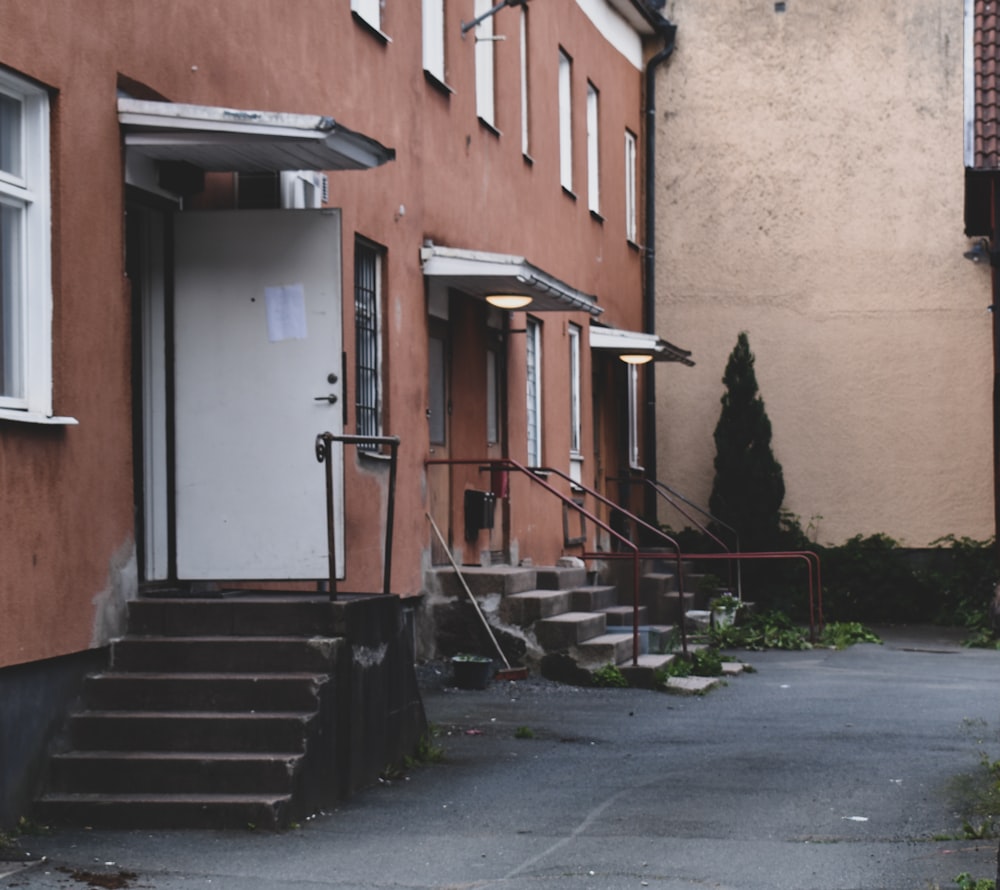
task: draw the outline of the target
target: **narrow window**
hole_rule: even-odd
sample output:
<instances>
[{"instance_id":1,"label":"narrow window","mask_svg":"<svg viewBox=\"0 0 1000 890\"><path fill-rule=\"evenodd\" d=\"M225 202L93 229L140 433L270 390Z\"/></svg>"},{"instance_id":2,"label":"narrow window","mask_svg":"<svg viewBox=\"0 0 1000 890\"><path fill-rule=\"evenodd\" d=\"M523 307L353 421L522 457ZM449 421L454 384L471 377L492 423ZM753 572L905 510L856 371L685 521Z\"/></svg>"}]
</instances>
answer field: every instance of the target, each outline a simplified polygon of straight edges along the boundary
<instances>
[{"instance_id":1,"label":"narrow window","mask_svg":"<svg viewBox=\"0 0 1000 890\"><path fill-rule=\"evenodd\" d=\"M626 239L633 243L637 243L637 211L636 188L637 147L636 136L628 130L625 130L625 213Z\"/></svg>"},{"instance_id":2,"label":"narrow window","mask_svg":"<svg viewBox=\"0 0 1000 890\"><path fill-rule=\"evenodd\" d=\"M427 411L429 427L429 441L431 445L447 445L447 411L448 407L447 346L443 335L432 332L428 341L428 406Z\"/></svg>"},{"instance_id":3,"label":"narrow window","mask_svg":"<svg viewBox=\"0 0 1000 890\"><path fill-rule=\"evenodd\" d=\"M527 467L537 467L541 465L542 455L542 422L541 367L541 325L537 320L529 318L526 324L527 386L526 394L527 400Z\"/></svg>"},{"instance_id":4,"label":"narrow window","mask_svg":"<svg viewBox=\"0 0 1000 890\"><path fill-rule=\"evenodd\" d=\"M520 8L520 77L521 99L521 130L522 152L526 156L530 154L529 104L528 57L528 10L526 4Z\"/></svg>"},{"instance_id":5,"label":"narrow window","mask_svg":"<svg viewBox=\"0 0 1000 890\"><path fill-rule=\"evenodd\" d=\"M642 468L639 462L638 415L638 366L628 363L627 368L628 392L628 444L629 464L632 469L641 470Z\"/></svg>"},{"instance_id":6,"label":"narrow window","mask_svg":"<svg viewBox=\"0 0 1000 890\"><path fill-rule=\"evenodd\" d=\"M600 196L599 189L600 185L599 162L599 111L598 107L599 93L592 83L588 82L587 87L586 117L587 127L588 190L588 209L595 214L600 214Z\"/></svg>"},{"instance_id":7,"label":"narrow window","mask_svg":"<svg viewBox=\"0 0 1000 890\"><path fill-rule=\"evenodd\" d=\"M382 18L382 0L351 0L351 9L353 14L362 20L372 28L381 32Z\"/></svg>"},{"instance_id":8,"label":"narrow window","mask_svg":"<svg viewBox=\"0 0 1000 890\"><path fill-rule=\"evenodd\" d=\"M494 44L494 31L493 16L488 16L475 28L475 51L476 101L477 116L491 127L495 126ZM476 0L475 7L476 17L490 11L492 3L488 0Z\"/></svg>"},{"instance_id":9,"label":"narrow window","mask_svg":"<svg viewBox=\"0 0 1000 890\"><path fill-rule=\"evenodd\" d=\"M23 419L51 417L52 359L51 324L49 164L49 109L47 93L28 82L0 71L0 416Z\"/></svg>"},{"instance_id":10,"label":"narrow window","mask_svg":"<svg viewBox=\"0 0 1000 890\"><path fill-rule=\"evenodd\" d=\"M488 347L486 354L487 431L486 429L487 444L492 445L499 443L499 432L500 428L499 415L500 406L499 387L499 356L497 350Z\"/></svg>"},{"instance_id":11,"label":"narrow window","mask_svg":"<svg viewBox=\"0 0 1000 890\"><path fill-rule=\"evenodd\" d=\"M445 77L444 0L422 0L423 69L440 83L445 83Z\"/></svg>"},{"instance_id":12,"label":"narrow window","mask_svg":"<svg viewBox=\"0 0 1000 890\"><path fill-rule=\"evenodd\" d=\"M560 157L560 181L563 188L571 192L573 187L572 140L572 94L571 85L572 63L570 58L564 51L560 50L558 76L559 137Z\"/></svg>"},{"instance_id":13,"label":"narrow window","mask_svg":"<svg viewBox=\"0 0 1000 890\"><path fill-rule=\"evenodd\" d=\"M571 455L579 455L581 451L581 379L580 358L581 328L574 324L570 324L568 329L569 349L569 389L570 449Z\"/></svg>"},{"instance_id":14,"label":"narrow window","mask_svg":"<svg viewBox=\"0 0 1000 890\"><path fill-rule=\"evenodd\" d=\"M357 434L375 436L382 435L382 388L381 305L382 252L369 243L360 239L355 244L355 412ZM367 450L375 450L375 446L367 446Z\"/></svg>"}]
</instances>

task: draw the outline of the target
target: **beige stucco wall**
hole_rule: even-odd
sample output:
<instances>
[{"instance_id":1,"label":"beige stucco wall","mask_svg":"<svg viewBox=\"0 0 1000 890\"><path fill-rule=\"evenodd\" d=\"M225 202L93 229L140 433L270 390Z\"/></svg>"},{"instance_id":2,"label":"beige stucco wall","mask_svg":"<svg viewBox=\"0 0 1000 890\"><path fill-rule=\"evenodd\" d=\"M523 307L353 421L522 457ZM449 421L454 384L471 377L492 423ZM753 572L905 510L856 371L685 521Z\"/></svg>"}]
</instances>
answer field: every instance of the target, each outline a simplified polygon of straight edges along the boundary
<instances>
[{"instance_id":1,"label":"beige stucco wall","mask_svg":"<svg viewBox=\"0 0 1000 890\"><path fill-rule=\"evenodd\" d=\"M855 534L887 533L910 546L922 546L945 534L992 536L990 272L963 259L963 118L962 5L951 0L886 0L870 4L789 0L780 14L772 0L673 0L665 11L678 26L678 48L659 80L657 99L657 325L659 334L695 352L696 368L665 367L658 370L658 474L705 504L709 500L724 367L740 330L747 330L786 485L785 507L815 529L819 543L838 543Z\"/></svg>"}]
</instances>

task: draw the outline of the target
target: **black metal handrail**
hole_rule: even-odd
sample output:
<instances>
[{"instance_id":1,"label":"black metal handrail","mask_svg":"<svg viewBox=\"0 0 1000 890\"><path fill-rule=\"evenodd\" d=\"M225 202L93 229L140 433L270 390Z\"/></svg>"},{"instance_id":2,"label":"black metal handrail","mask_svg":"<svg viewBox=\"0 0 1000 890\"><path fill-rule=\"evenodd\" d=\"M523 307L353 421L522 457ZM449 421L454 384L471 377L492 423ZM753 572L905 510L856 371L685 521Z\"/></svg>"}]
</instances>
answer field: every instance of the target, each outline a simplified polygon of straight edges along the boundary
<instances>
[{"instance_id":1,"label":"black metal handrail","mask_svg":"<svg viewBox=\"0 0 1000 890\"><path fill-rule=\"evenodd\" d=\"M388 446L390 450L389 461L389 483L383 568L383 594L389 595L390 591L397 457L400 438L392 436L336 435L327 432L316 435L315 450L318 462L325 464L327 540L328 546L328 579L330 600L335 602L337 595L333 473L331 454L331 447L333 442L358 446L363 445L379 447Z\"/></svg>"}]
</instances>

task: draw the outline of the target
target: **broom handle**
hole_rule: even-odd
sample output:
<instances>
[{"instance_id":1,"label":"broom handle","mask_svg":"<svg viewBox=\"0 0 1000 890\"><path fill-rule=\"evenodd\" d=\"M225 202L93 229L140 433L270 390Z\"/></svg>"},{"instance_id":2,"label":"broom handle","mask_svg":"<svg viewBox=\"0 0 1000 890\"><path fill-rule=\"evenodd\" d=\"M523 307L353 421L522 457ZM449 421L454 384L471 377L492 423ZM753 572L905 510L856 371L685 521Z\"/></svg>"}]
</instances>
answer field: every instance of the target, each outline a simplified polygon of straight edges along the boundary
<instances>
[{"instance_id":1,"label":"broom handle","mask_svg":"<svg viewBox=\"0 0 1000 890\"><path fill-rule=\"evenodd\" d=\"M437 525L429 513L425 513L429 522L459 579L465 591L473 605L487 632L492 642L504 663L506 668L511 670L511 665L504 654L489 625L475 597L468 586L460 569L454 558Z\"/></svg>"}]
</instances>

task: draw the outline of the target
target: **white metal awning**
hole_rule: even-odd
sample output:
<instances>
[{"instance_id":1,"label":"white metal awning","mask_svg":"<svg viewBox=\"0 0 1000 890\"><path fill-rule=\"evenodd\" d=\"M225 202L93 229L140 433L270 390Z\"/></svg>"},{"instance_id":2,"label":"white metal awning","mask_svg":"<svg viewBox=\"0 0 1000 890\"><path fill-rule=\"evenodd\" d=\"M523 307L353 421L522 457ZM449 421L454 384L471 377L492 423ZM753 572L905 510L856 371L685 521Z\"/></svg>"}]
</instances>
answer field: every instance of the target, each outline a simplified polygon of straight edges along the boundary
<instances>
[{"instance_id":1,"label":"white metal awning","mask_svg":"<svg viewBox=\"0 0 1000 890\"><path fill-rule=\"evenodd\" d=\"M394 159L395 151L368 137L341 126L330 117L179 104L119 97L118 112L127 151L158 162L184 162L209 172L259 173L286 170L355 170L375 167Z\"/></svg>"},{"instance_id":2,"label":"white metal awning","mask_svg":"<svg viewBox=\"0 0 1000 890\"><path fill-rule=\"evenodd\" d=\"M525 309L532 312L553 311L582 311L596 317L604 310L597 305L596 297L580 291L529 263L525 257L429 245L420 249L424 276L481 299L491 295L522 295L531 298L531 302Z\"/></svg>"},{"instance_id":3,"label":"white metal awning","mask_svg":"<svg viewBox=\"0 0 1000 890\"><path fill-rule=\"evenodd\" d=\"M675 361L691 367L695 364L690 358L691 352L680 348L653 334L592 325L589 330L590 349L616 356L627 355L648 355L655 361Z\"/></svg>"}]
</instances>

